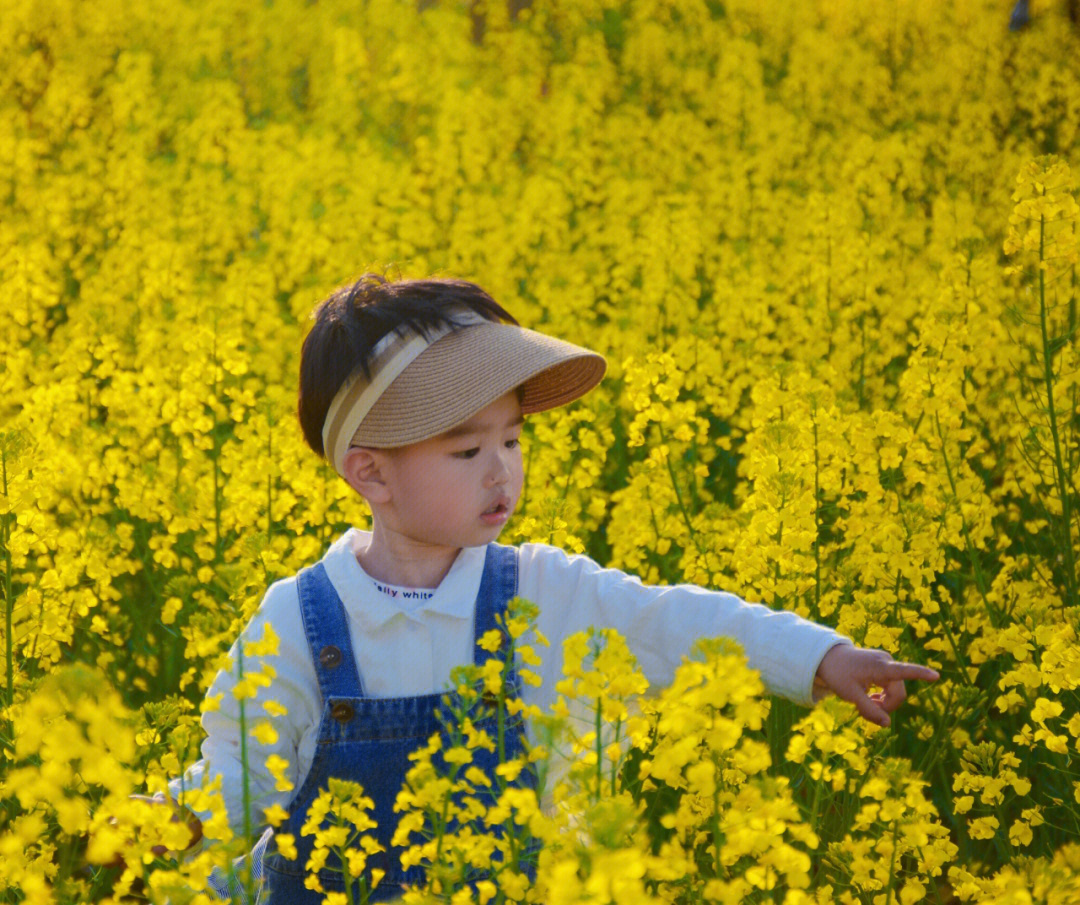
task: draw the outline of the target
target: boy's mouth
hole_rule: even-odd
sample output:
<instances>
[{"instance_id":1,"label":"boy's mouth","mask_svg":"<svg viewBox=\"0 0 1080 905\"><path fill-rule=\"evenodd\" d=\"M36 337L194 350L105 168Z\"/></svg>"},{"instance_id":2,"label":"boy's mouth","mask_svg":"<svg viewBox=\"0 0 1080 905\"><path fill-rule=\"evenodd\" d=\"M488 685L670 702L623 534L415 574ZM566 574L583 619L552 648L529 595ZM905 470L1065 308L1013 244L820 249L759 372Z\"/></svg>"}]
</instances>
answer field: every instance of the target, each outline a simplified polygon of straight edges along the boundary
<instances>
[{"instance_id":1,"label":"boy's mouth","mask_svg":"<svg viewBox=\"0 0 1080 905\"><path fill-rule=\"evenodd\" d=\"M480 518L482 522L490 526L501 526L509 519L509 500L499 502L481 514Z\"/></svg>"}]
</instances>

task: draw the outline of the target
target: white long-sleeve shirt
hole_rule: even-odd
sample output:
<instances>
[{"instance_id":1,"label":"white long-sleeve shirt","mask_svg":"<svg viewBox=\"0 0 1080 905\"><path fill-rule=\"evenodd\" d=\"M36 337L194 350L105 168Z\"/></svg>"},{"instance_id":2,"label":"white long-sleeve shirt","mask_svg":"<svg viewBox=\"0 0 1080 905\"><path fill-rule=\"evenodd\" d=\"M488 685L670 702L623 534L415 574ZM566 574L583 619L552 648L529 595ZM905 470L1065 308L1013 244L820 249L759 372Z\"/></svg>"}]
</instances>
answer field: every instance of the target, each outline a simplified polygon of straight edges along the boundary
<instances>
[{"instance_id":1,"label":"white long-sleeve shirt","mask_svg":"<svg viewBox=\"0 0 1080 905\"><path fill-rule=\"evenodd\" d=\"M562 641L591 626L616 628L625 638L652 686L665 687L698 638L725 636L738 641L770 692L809 707L813 702L812 684L821 659L833 645L852 643L830 629L785 612L745 602L734 595L689 585L647 586L640 579L546 544L524 544L519 547L519 596L538 605L537 629L552 642L550 648L541 648L540 686L522 685L523 701L546 709L556 699L556 684L562 677ZM437 589L411 589L385 585L365 574L355 554L369 543L368 533L352 528L333 544L321 561L346 610L353 649L365 693L370 697L413 696L446 690L452 667L471 661L473 653L473 614L485 559L485 547L463 548ZM263 703L272 699L286 708L286 715L272 719L278 738L272 745L249 740L249 778L255 824L272 803L287 808L295 791L275 791L275 780L265 766L266 757L275 753L290 763L285 774L299 789L313 761L322 707L321 695L302 619L295 576L272 584L255 615L233 647L261 639L268 623L280 639L277 655L265 657L277 676L245 704L248 726L265 717ZM203 758L188 771L183 783L189 788L221 775L224 802L234 831L242 827L242 779L236 673L222 669L208 693L220 697L220 708L203 714ZM245 657L245 674L260 668L260 659ZM181 791L180 778L170 784L174 797Z\"/></svg>"}]
</instances>

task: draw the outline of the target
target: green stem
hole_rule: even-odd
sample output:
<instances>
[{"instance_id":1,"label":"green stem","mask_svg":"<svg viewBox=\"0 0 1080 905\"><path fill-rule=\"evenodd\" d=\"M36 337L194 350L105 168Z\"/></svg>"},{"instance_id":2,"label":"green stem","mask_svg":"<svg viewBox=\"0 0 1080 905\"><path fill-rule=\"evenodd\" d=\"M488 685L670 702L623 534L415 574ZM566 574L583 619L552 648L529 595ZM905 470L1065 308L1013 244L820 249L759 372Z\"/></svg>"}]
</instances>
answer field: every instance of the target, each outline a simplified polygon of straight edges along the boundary
<instances>
[{"instance_id":1,"label":"green stem","mask_svg":"<svg viewBox=\"0 0 1080 905\"><path fill-rule=\"evenodd\" d=\"M595 742L597 761L597 785L595 801L601 800L603 789L603 777L602 738L601 734L602 722L601 709L602 711L601 700L598 696L596 701L595 716Z\"/></svg>"},{"instance_id":2,"label":"green stem","mask_svg":"<svg viewBox=\"0 0 1080 905\"><path fill-rule=\"evenodd\" d=\"M612 798L617 794L618 763L614 758L611 765L610 784ZM614 735L613 744L619 744L621 740L621 717L616 719L614 726Z\"/></svg>"},{"instance_id":3,"label":"green stem","mask_svg":"<svg viewBox=\"0 0 1080 905\"><path fill-rule=\"evenodd\" d=\"M242 773L242 797L244 834L245 844L250 845L252 838L251 813L251 797L247 731L246 724L246 702L241 698L239 702L240 754ZM253 881L250 858L245 858L242 880L249 901L254 901ZM238 680L242 682L244 675L243 644L241 639L237 652L237 662Z\"/></svg>"},{"instance_id":4,"label":"green stem","mask_svg":"<svg viewBox=\"0 0 1080 905\"><path fill-rule=\"evenodd\" d=\"M498 759L500 764L506 764L506 705L505 682L504 681L499 693L497 705L497 739Z\"/></svg>"},{"instance_id":5,"label":"green stem","mask_svg":"<svg viewBox=\"0 0 1080 905\"><path fill-rule=\"evenodd\" d=\"M355 899L353 891L353 879L349 870L346 850L343 849L338 852L338 857L342 867L343 878L347 905L355 905Z\"/></svg>"},{"instance_id":6,"label":"green stem","mask_svg":"<svg viewBox=\"0 0 1080 905\"><path fill-rule=\"evenodd\" d=\"M968 674L968 663L965 657L960 653L960 649L951 629L953 622L951 607L944 601L948 594L944 594L939 604L943 611L944 618L941 622L941 626L951 647L959 669L959 676L963 684L971 687L973 683Z\"/></svg>"},{"instance_id":7,"label":"green stem","mask_svg":"<svg viewBox=\"0 0 1080 905\"><path fill-rule=\"evenodd\" d=\"M811 831L820 837L822 835L818 831L817 825L824 781L824 777L815 783L815 791L810 813L809 824ZM823 762L823 769L825 765Z\"/></svg>"},{"instance_id":8,"label":"green stem","mask_svg":"<svg viewBox=\"0 0 1080 905\"><path fill-rule=\"evenodd\" d=\"M218 425L216 413L214 423L212 428L213 434L214 523L215 527L215 561L220 562L223 554L222 531L222 478L220 464L220 459L222 446L220 425ZM216 403L220 400L221 392L217 374L218 370L217 345L218 338L217 329L217 317L215 313L212 362L213 372L213 397Z\"/></svg>"},{"instance_id":9,"label":"green stem","mask_svg":"<svg viewBox=\"0 0 1080 905\"><path fill-rule=\"evenodd\" d=\"M443 797L442 806L438 821L434 828L434 832L437 836L438 840L435 854L432 860L432 865L437 865L441 864L441 856L444 846L450 801L450 795L448 794ZM451 788L456 778L457 769L451 770Z\"/></svg>"},{"instance_id":10,"label":"green stem","mask_svg":"<svg viewBox=\"0 0 1080 905\"><path fill-rule=\"evenodd\" d=\"M825 299L826 321L826 331L828 338L827 361L832 360L833 346L833 337L835 332L832 328L831 298L832 294L832 273L833 246L831 235L827 235L826 244L827 248L826 261L826 295ZM828 230L829 220L829 209L826 207L825 223Z\"/></svg>"},{"instance_id":11,"label":"green stem","mask_svg":"<svg viewBox=\"0 0 1080 905\"><path fill-rule=\"evenodd\" d=\"M946 449L946 443L939 415L935 413L936 430L941 443L941 452L953 498L956 500L957 509L961 519L961 527L965 542L965 547L971 566L974 579L985 607L993 625L1000 625L1000 612L990 604L987 595L986 582L971 539L967 522L962 510L956 483Z\"/></svg>"},{"instance_id":12,"label":"green stem","mask_svg":"<svg viewBox=\"0 0 1080 905\"><path fill-rule=\"evenodd\" d=\"M5 636L6 656L6 706L10 708L14 701L13 617L14 603L13 597L12 560L10 549L11 524L9 514L5 512L2 521L2 542L5 565L4 583L5 617L6 632ZM2 470L3 494L6 500L9 494L6 449L0 451L0 470ZM10 735L10 726L7 731Z\"/></svg>"},{"instance_id":13,"label":"green stem","mask_svg":"<svg viewBox=\"0 0 1080 905\"><path fill-rule=\"evenodd\" d=\"M720 798L721 786L719 779L722 773L714 755L714 762L715 776L713 794L713 810L711 814L713 851L713 864L714 876L718 878L722 877L723 865L721 859L721 839L722 835L720 822L721 806ZM710 708L710 730L715 731L717 716L715 708Z\"/></svg>"},{"instance_id":14,"label":"green stem","mask_svg":"<svg viewBox=\"0 0 1080 905\"><path fill-rule=\"evenodd\" d=\"M692 524L687 510L684 504L682 496L672 463L669 447L668 454L664 457L680 511L689 533L691 540L700 555L704 560L705 555ZM666 444L666 438L662 426L657 422L657 428L660 435L662 445Z\"/></svg>"},{"instance_id":15,"label":"green stem","mask_svg":"<svg viewBox=\"0 0 1080 905\"><path fill-rule=\"evenodd\" d=\"M267 479L267 539L268 547L272 538L273 528L272 506L273 498L272 489L273 491L272 448L273 426L268 416L268 428L267 461L268 468Z\"/></svg>"},{"instance_id":16,"label":"green stem","mask_svg":"<svg viewBox=\"0 0 1080 905\"><path fill-rule=\"evenodd\" d=\"M774 583L773 594L774 605L779 605L780 595L777 594L775 588L779 583L781 575L780 568L780 563L778 559L773 562L773 579ZM783 522L781 519L774 540L777 548L782 548ZM781 506L777 509L782 509L785 501L781 500Z\"/></svg>"},{"instance_id":17,"label":"green stem","mask_svg":"<svg viewBox=\"0 0 1080 905\"><path fill-rule=\"evenodd\" d=\"M553 535L555 519L562 510L566 499L571 481L572 471L579 453L579 449L575 444L568 466L566 476L566 480L558 501L552 510L551 520L548 535L550 540Z\"/></svg>"},{"instance_id":18,"label":"green stem","mask_svg":"<svg viewBox=\"0 0 1080 905\"><path fill-rule=\"evenodd\" d=\"M1048 329L1048 317L1045 294L1044 248L1045 228L1045 216L1040 215L1039 276L1039 307L1041 336L1042 340L1044 379L1046 385L1047 405L1053 442L1055 468L1062 512L1064 539L1062 546L1065 571L1065 593L1064 608L1072 608L1076 602L1075 583L1076 579L1071 536L1071 501L1066 484L1066 474L1062 459L1061 447L1053 394L1054 386L1051 345Z\"/></svg>"},{"instance_id":19,"label":"green stem","mask_svg":"<svg viewBox=\"0 0 1080 905\"><path fill-rule=\"evenodd\" d=\"M649 504L649 510L655 538L656 537L658 541L660 537L660 531L656 516L655 508L652 501L648 483L645 487L646 494L646 498Z\"/></svg>"},{"instance_id":20,"label":"green stem","mask_svg":"<svg viewBox=\"0 0 1080 905\"><path fill-rule=\"evenodd\" d=\"M860 330L861 342L861 352L859 360L858 391L858 405L861 411L865 405L865 364L867 351L866 342L865 312L861 312L857 318L857 324ZM864 299L865 297L865 286L864 288Z\"/></svg>"},{"instance_id":21,"label":"green stem","mask_svg":"<svg viewBox=\"0 0 1080 905\"><path fill-rule=\"evenodd\" d=\"M946 746L942 744L927 744L919 764L915 771L917 775L924 775L930 771L939 759L938 752ZM931 738L936 739L945 739L945 723L952 709L953 698L955 693L955 685L950 683L947 697L941 711L940 719L937 723Z\"/></svg>"},{"instance_id":22,"label":"green stem","mask_svg":"<svg viewBox=\"0 0 1080 905\"><path fill-rule=\"evenodd\" d=\"M893 822L892 847L889 872L888 891L886 905L892 905L895 882L894 882L897 848L897 840L899 828L899 821Z\"/></svg>"},{"instance_id":23,"label":"green stem","mask_svg":"<svg viewBox=\"0 0 1080 905\"><path fill-rule=\"evenodd\" d=\"M721 859L721 836L720 815L721 811L720 796L720 782L714 783L712 823L712 831L713 871L716 878L724 877L725 873Z\"/></svg>"}]
</instances>

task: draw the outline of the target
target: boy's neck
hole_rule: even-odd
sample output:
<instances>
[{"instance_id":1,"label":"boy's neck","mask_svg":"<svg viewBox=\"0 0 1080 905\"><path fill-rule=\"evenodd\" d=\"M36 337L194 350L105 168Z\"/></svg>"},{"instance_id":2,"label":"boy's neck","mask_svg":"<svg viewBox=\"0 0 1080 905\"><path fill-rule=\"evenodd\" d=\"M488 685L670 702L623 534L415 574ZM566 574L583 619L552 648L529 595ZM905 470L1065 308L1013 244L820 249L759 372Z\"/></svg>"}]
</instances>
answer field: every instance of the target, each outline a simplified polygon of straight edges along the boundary
<instances>
[{"instance_id":1,"label":"boy's neck","mask_svg":"<svg viewBox=\"0 0 1080 905\"><path fill-rule=\"evenodd\" d=\"M434 589L438 587L452 566L462 548L447 547L419 544L406 538L380 531L376 524L368 541L360 540L353 545L353 552L365 573L375 580L386 584L412 588Z\"/></svg>"}]
</instances>

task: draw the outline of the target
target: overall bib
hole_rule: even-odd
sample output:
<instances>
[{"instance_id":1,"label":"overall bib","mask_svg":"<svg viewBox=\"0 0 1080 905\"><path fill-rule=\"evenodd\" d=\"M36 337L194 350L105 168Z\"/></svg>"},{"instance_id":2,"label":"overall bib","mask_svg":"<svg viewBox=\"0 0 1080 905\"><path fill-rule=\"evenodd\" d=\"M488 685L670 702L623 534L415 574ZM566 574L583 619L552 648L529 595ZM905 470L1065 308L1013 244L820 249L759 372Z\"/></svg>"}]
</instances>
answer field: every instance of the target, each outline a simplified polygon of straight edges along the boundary
<instances>
[{"instance_id":1,"label":"overall bib","mask_svg":"<svg viewBox=\"0 0 1080 905\"><path fill-rule=\"evenodd\" d=\"M433 733L443 730L436 715L445 706L443 693L400 698L366 698L353 653L345 609L320 563L299 572L297 579L303 621L323 700L316 752L309 774L288 807L289 817L280 830L294 836L299 857L292 861L270 851L255 871L266 879L258 901L272 905L318 905L325 895L305 888L305 865L313 847L313 837L300 835L308 809L331 776L360 783L375 805L370 815L378 824L373 833L386 850L368 858L368 869L377 868L387 872L377 888L370 892L370 902L386 901L401 895L402 885L423 882L423 872L418 866L402 872L399 851L389 844L398 819L392 807L411 765L407 755L424 745ZM487 546L485 564L475 606L475 640L497 626L496 620L517 592L517 549L492 543ZM510 723L506 734L508 759L524 752L523 728L519 719ZM343 891L341 874L324 869L318 876L325 891ZM497 758L485 751L474 751L474 763L492 776ZM512 668L508 695L517 696L520 692L516 668ZM476 662L481 664L491 655L477 646L473 649ZM536 781L523 770L519 783ZM495 737L495 726L479 724Z\"/></svg>"}]
</instances>

